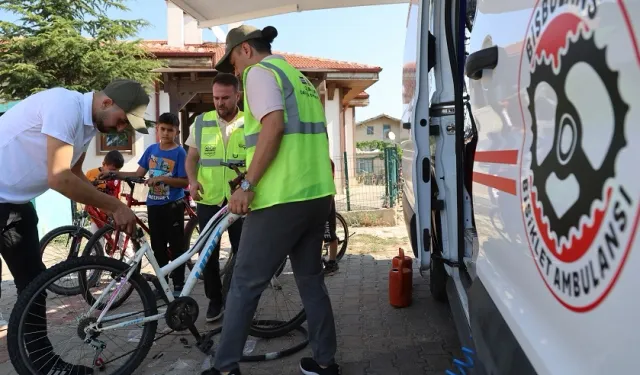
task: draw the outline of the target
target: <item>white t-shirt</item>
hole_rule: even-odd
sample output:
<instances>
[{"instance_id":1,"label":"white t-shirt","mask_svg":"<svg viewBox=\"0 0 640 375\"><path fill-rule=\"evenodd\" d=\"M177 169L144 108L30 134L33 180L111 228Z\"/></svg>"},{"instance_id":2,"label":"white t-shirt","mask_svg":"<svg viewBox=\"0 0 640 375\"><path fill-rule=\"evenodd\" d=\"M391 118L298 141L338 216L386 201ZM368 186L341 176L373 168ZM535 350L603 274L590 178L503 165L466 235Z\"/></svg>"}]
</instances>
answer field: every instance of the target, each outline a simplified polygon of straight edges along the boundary
<instances>
[{"instance_id":1,"label":"white t-shirt","mask_svg":"<svg viewBox=\"0 0 640 375\"><path fill-rule=\"evenodd\" d=\"M227 122L224 118L217 116L217 123L220 128L223 140L225 147L227 146L229 137L234 130L240 126L244 124L244 117L240 115L239 111L231 122ZM196 144L195 135L195 123L190 126L189 134L185 143L186 146L191 147L198 149L199 145Z\"/></svg>"},{"instance_id":2,"label":"white t-shirt","mask_svg":"<svg viewBox=\"0 0 640 375\"><path fill-rule=\"evenodd\" d=\"M258 121L261 121L263 117L272 112L284 109L284 102L282 98L282 92L272 71L261 68L259 65L249 70L246 80L246 95L248 103L244 103L251 109L251 112ZM273 59L285 59L280 55L270 55L262 60L266 62Z\"/></svg>"},{"instance_id":3,"label":"white t-shirt","mask_svg":"<svg viewBox=\"0 0 640 375\"><path fill-rule=\"evenodd\" d=\"M23 100L0 117L0 164L2 168L0 180L0 203L26 203L50 189L47 180L47 134L73 146L73 157L70 167L74 166L97 132L92 121L92 107L93 93L81 93L61 88L53 88L33 95Z\"/></svg>"}]
</instances>

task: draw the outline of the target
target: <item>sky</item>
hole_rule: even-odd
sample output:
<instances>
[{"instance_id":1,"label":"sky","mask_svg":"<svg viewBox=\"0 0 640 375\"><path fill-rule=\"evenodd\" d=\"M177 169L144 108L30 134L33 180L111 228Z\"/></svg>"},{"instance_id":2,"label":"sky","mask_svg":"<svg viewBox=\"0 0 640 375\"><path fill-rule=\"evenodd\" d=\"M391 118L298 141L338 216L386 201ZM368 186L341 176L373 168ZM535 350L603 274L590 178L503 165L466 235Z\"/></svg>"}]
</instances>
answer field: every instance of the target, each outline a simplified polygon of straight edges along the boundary
<instances>
[{"instance_id":1,"label":"sky","mask_svg":"<svg viewBox=\"0 0 640 375\"><path fill-rule=\"evenodd\" d=\"M402 113L401 82L405 26L408 9L408 4L389 5L322 10L287 14L248 21L244 22L261 28L270 24L278 29L278 36L272 45L275 50L312 56L360 63L382 67L378 82L367 90L370 96L370 103L368 107L356 108L356 122L385 113L400 119ZM112 11L108 14L114 18L127 19L143 18L152 25L140 31L139 38L167 40L166 23L166 6L164 0L131 0L126 2L130 12ZM206 28L203 34L204 41L216 41L213 33ZM0 19L5 20L15 18L0 11Z\"/></svg>"}]
</instances>

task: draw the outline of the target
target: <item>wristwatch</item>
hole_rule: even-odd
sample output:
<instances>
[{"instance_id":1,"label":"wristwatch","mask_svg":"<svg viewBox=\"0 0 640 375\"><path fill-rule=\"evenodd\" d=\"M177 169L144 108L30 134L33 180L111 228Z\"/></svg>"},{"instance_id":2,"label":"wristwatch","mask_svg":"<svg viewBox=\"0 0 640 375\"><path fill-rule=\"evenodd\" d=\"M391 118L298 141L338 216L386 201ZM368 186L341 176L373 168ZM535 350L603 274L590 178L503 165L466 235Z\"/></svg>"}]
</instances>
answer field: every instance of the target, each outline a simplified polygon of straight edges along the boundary
<instances>
[{"instance_id":1,"label":"wristwatch","mask_svg":"<svg viewBox=\"0 0 640 375\"><path fill-rule=\"evenodd\" d=\"M241 182L240 186L241 190L245 191L245 192L249 191L253 191L254 186L247 180L245 179L244 178Z\"/></svg>"}]
</instances>

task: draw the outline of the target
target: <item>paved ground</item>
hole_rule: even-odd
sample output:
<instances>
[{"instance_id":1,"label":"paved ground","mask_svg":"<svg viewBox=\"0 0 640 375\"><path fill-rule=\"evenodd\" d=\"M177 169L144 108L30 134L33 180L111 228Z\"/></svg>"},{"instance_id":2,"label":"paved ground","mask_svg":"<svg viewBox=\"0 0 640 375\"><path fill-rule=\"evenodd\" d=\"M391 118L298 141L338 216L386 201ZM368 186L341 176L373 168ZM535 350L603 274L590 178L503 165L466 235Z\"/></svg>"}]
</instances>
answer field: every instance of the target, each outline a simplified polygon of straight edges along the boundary
<instances>
[{"instance_id":1,"label":"paved ground","mask_svg":"<svg viewBox=\"0 0 640 375\"><path fill-rule=\"evenodd\" d=\"M448 307L434 301L429 292L428 283L414 268L413 293L413 305L404 309L392 308L388 302L388 274L391 257L397 253L397 246L408 246L403 223L396 228L352 228L355 235L351 238L350 255L341 261L339 273L326 279L331 295L338 333L339 351L337 359L343 368L343 374L349 375L378 374L443 374L451 365L453 355L459 355L459 344ZM193 336L174 333L158 340L136 374L146 375L159 374L167 375L190 374L199 374L211 361L193 346ZM298 359L311 353L308 347L289 357L271 361L242 363L243 373L256 375L269 374L298 374ZM245 350L252 355L279 350L299 343L303 338L299 333L292 333L286 337L268 340L249 337ZM16 296L9 276L5 276L2 285L2 299L0 303L0 312L7 321ZM4 328L0 335L0 375L15 373L7 357ZM202 282L198 282L193 295L202 307L197 326L202 330L216 327L203 323L203 317L206 306ZM123 330L119 346L134 345L141 330L137 328ZM292 298L292 310L296 309L300 302L293 297L297 292L285 279L283 283L286 295ZM259 309L265 314L272 314L269 297L264 296ZM160 322L157 335L167 330L165 322ZM110 374L115 368L108 368L99 374ZM68 323L66 313L59 317ZM282 279L288 278L286 269ZM50 314L54 309L48 305ZM129 300L135 300L135 295Z\"/></svg>"}]
</instances>

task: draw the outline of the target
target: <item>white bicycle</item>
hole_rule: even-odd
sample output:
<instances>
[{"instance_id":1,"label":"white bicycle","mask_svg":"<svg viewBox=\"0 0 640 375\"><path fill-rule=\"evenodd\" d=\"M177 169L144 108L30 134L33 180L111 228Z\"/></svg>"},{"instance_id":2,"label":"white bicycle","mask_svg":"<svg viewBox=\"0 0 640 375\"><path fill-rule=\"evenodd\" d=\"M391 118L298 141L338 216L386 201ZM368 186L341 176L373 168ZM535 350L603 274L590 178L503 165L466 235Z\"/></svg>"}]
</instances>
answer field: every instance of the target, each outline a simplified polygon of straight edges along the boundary
<instances>
[{"instance_id":1,"label":"white bicycle","mask_svg":"<svg viewBox=\"0 0 640 375\"><path fill-rule=\"evenodd\" d=\"M224 207L209 221L192 248L174 261L161 268L156 259L140 228L132 239L136 252L133 258L126 263L109 257L85 256L64 261L49 269L32 281L19 297L11 315L7 337L10 359L18 374L25 375L48 373L52 364L43 364L43 356L49 355L57 361L63 361L101 370L101 374L105 373L106 366L118 361L123 363L110 373L120 375L131 375L144 360L153 344L158 326L158 321L164 319L170 331L190 331L196 339L200 350L209 354L213 342L210 334L202 336L194 326L199 314L198 302L190 296L214 249L226 229L240 217ZM250 331L252 336L269 338L285 334L300 327L307 317L300 303L289 320L253 320ZM37 305L49 286L63 278L75 279L80 285L79 294L72 296L52 296L56 298L66 298L60 309L52 308L50 301L46 303L46 318L39 316L45 308ZM165 277L180 265L185 263L202 249L198 260L188 277L180 296L175 299ZM138 267L145 255L158 278L153 282L163 291L167 301L166 308L159 309L151 287L141 274ZM89 310L79 314L71 324L71 333L56 334L67 314L61 313L62 307L83 308ZM90 361L77 359L77 351L63 359L61 354L52 347L59 343L67 348L72 344L78 344L80 351L90 349ZM113 303L127 284L141 296L139 305L130 298L121 306L114 308ZM284 275L281 268L271 281L271 288L280 292L287 281L295 282L291 274ZM229 182L234 190L244 176L237 167L242 167L243 163L224 163L238 174L237 178ZM97 272L112 279L105 283L88 281L87 273ZM41 344L36 350L33 341L51 342L51 350L44 354ZM120 330L124 331L126 338L112 340L107 336ZM120 355L114 354L115 350L124 350L124 345L133 344L135 348ZM90 291L100 285L107 284L106 290L94 295ZM128 307L138 311L113 314L111 309L120 311ZM80 302L68 302L71 297L76 297ZM36 330L36 325L45 326Z\"/></svg>"}]
</instances>

